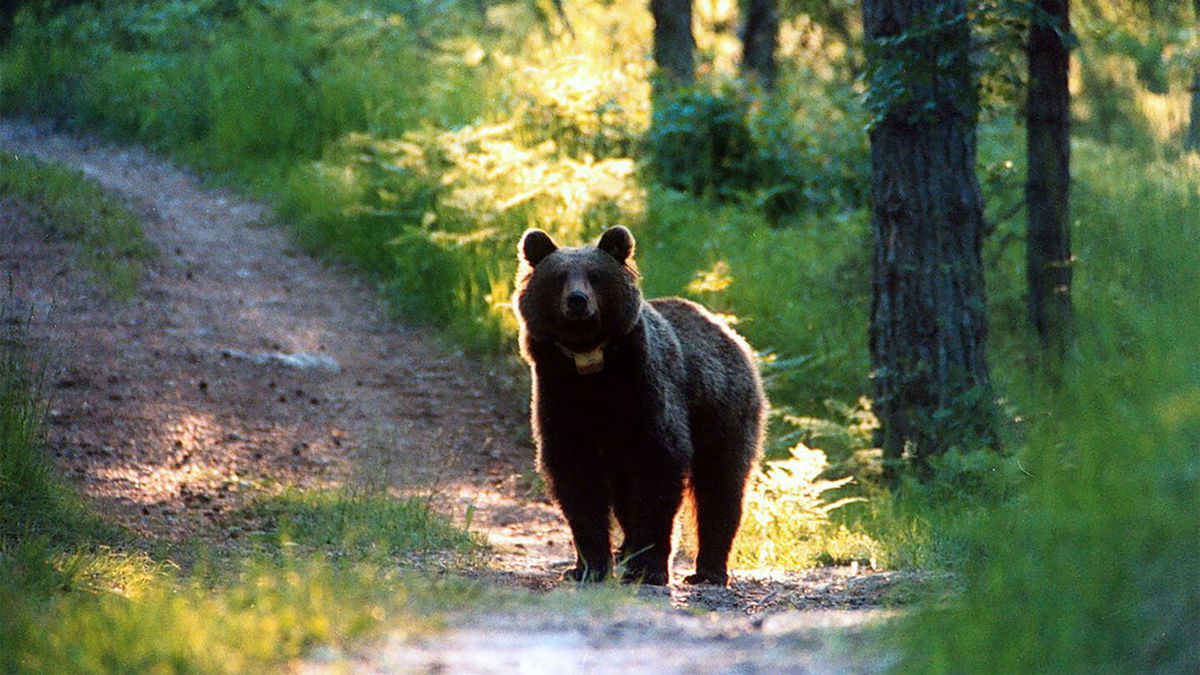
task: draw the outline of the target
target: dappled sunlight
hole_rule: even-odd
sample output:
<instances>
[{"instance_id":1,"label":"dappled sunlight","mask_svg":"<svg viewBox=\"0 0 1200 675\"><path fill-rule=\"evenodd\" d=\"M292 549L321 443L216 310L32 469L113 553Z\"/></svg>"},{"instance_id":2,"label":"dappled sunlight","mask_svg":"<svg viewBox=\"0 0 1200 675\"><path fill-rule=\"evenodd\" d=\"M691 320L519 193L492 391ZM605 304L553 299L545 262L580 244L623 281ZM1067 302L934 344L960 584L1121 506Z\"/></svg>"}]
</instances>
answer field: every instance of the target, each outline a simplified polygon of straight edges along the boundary
<instances>
[{"instance_id":1,"label":"dappled sunlight","mask_svg":"<svg viewBox=\"0 0 1200 675\"><path fill-rule=\"evenodd\" d=\"M729 263L724 260L718 260L710 269L698 271L692 281L687 287L688 292L693 294L718 293L727 289L734 281Z\"/></svg>"},{"instance_id":2,"label":"dappled sunlight","mask_svg":"<svg viewBox=\"0 0 1200 675\"><path fill-rule=\"evenodd\" d=\"M203 491L235 489L241 482L238 474L223 463L205 463L189 462L182 465L169 464L161 465L142 463L132 466L97 468L92 475L110 485L106 488L100 488L99 493L108 496L117 496L138 504L156 504L174 499L187 490Z\"/></svg>"},{"instance_id":3,"label":"dappled sunlight","mask_svg":"<svg viewBox=\"0 0 1200 675\"><path fill-rule=\"evenodd\" d=\"M1189 91L1182 90L1159 94L1143 90L1137 91L1137 100L1139 111L1145 118L1156 141L1160 143L1179 143L1186 132L1189 123L1190 103Z\"/></svg>"},{"instance_id":4,"label":"dappled sunlight","mask_svg":"<svg viewBox=\"0 0 1200 675\"><path fill-rule=\"evenodd\" d=\"M737 38L735 28L738 22L738 3L734 0L698 0L694 5L694 32L697 49L708 57L708 61L701 64L701 71L724 76L732 76L737 73L741 52L741 43Z\"/></svg>"},{"instance_id":5,"label":"dappled sunlight","mask_svg":"<svg viewBox=\"0 0 1200 675\"><path fill-rule=\"evenodd\" d=\"M121 456L94 463L87 472L85 487L90 495L116 500L120 503L147 506L178 504L184 508L215 514L227 506L224 501L248 489L259 489L264 475L263 450L252 450L253 441L261 439L261 432L252 431L255 423L249 420L219 420L212 414L171 404L162 406L147 405L132 413L145 422L161 424L158 429L148 428L140 431L143 436L130 442L138 451L137 456L127 458ZM268 442L280 442L287 433L273 425L271 433L280 435ZM165 515L174 518L184 515L171 508Z\"/></svg>"}]
</instances>

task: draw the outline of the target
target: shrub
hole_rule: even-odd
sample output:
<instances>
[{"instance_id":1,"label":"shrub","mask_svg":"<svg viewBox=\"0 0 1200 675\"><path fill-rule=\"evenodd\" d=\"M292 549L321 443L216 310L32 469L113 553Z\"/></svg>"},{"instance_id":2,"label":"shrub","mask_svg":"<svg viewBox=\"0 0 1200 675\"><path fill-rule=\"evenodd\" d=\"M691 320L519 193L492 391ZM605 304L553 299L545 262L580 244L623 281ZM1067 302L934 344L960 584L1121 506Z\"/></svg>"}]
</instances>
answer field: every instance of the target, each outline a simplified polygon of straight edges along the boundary
<instances>
[{"instance_id":1,"label":"shrub","mask_svg":"<svg viewBox=\"0 0 1200 675\"><path fill-rule=\"evenodd\" d=\"M840 212L863 202L867 177L866 150L857 120L857 105L843 93L833 93L827 101L812 100L812 89L833 88L809 74L803 84L771 96L755 93L738 83L715 85L705 83L664 93L654 104L653 122L647 136L646 148L654 178L671 189L753 207L777 225L798 214ZM808 99L800 100L797 93L806 88Z\"/></svg>"}]
</instances>

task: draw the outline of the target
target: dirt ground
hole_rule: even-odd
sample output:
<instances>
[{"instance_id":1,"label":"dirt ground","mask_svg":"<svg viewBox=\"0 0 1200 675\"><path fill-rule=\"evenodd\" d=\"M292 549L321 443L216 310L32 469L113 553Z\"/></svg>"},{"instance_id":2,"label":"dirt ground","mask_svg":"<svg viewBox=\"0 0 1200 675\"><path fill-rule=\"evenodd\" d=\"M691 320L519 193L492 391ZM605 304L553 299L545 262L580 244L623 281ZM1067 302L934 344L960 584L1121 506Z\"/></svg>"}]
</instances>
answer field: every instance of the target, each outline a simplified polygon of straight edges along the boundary
<instances>
[{"instance_id":1,"label":"dirt ground","mask_svg":"<svg viewBox=\"0 0 1200 675\"><path fill-rule=\"evenodd\" d=\"M493 544L488 566L478 573L503 585L542 591L560 586L558 576L572 559L569 534L552 504L528 497L524 487L534 466L519 383L503 364L485 365L437 344L436 335L391 321L373 288L341 269L297 252L267 206L203 185L199 178L142 149L71 136L38 124L0 120L0 148L76 168L130 205L160 252L133 302L116 303L76 268L64 243L47 240L22 204L0 203L0 271L33 318L35 337L50 356L50 441L56 458L101 512L136 531L155 538L201 537L217 542L238 538L244 529L230 514L247 494L274 486L368 482L400 490L436 488L443 508L461 520L470 506L473 526ZM660 671L665 672L836 672L877 669L883 663L852 656L859 629L886 616L877 604L897 573L832 568L798 572L736 572L730 589L673 587L643 590L649 607L601 620L572 614L486 615L463 618L457 630L419 643L393 641L350 655L318 655L301 670L504 672Z\"/></svg>"}]
</instances>

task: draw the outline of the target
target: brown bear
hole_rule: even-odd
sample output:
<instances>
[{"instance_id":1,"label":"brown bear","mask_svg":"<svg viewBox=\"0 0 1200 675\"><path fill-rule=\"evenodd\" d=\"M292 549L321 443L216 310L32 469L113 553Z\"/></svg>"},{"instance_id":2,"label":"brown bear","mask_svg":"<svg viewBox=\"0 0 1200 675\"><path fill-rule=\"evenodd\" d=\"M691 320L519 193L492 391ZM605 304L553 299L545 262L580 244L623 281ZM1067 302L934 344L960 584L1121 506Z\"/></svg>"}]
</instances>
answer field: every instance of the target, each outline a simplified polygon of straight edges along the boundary
<instances>
[{"instance_id":1,"label":"brown bear","mask_svg":"<svg viewBox=\"0 0 1200 675\"><path fill-rule=\"evenodd\" d=\"M618 226L605 231L596 247L559 248L543 230L531 229L521 239L515 301L521 329L521 349L533 372L532 417L539 467L573 534L577 564L563 575L568 580L598 581L609 577L614 564L610 538L610 519L614 516L624 535L616 560L624 567L623 580L658 585L668 584L674 520L687 487L695 504L699 548L695 573L685 579L689 583L726 584L728 555L740 523L746 480L760 453L766 403L754 357L745 341L699 305L680 298L643 300L638 284L639 276L633 261L634 238L628 229Z\"/></svg>"}]
</instances>

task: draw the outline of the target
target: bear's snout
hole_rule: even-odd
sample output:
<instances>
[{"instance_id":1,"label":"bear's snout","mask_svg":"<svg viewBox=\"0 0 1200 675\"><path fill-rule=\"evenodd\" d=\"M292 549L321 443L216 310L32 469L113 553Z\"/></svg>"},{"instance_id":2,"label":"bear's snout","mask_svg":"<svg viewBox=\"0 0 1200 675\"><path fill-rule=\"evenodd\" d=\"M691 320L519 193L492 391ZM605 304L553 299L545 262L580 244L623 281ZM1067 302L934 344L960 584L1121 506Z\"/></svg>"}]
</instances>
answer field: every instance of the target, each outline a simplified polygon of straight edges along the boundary
<instances>
[{"instance_id":1,"label":"bear's snout","mask_svg":"<svg viewBox=\"0 0 1200 675\"><path fill-rule=\"evenodd\" d=\"M597 318L598 308L595 296L591 285L583 274L570 274L567 279L562 289L561 306L563 316L568 320L577 321L593 320Z\"/></svg>"},{"instance_id":2,"label":"bear's snout","mask_svg":"<svg viewBox=\"0 0 1200 675\"><path fill-rule=\"evenodd\" d=\"M564 304L564 313L568 318L577 319L581 319L590 318L594 313L594 306L588 294L582 290L576 289L568 292L565 297Z\"/></svg>"},{"instance_id":3,"label":"bear's snout","mask_svg":"<svg viewBox=\"0 0 1200 675\"><path fill-rule=\"evenodd\" d=\"M569 312L576 313L586 312L588 303L588 298L586 294L580 291L573 291L567 295L567 308Z\"/></svg>"}]
</instances>

